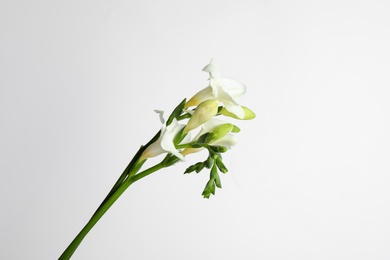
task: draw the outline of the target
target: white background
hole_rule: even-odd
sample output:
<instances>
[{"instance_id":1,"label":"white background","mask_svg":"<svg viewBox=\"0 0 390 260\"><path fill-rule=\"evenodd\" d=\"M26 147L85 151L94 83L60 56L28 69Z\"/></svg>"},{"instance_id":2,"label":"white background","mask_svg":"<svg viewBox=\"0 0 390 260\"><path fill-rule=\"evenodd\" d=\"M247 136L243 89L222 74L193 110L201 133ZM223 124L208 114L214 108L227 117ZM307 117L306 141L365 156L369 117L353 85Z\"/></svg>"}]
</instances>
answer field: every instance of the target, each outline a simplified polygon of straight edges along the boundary
<instances>
[{"instance_id":1,"label":"white background","mask_svg":"<svg viewBox=\"0 0 390 260\"><path fill-rule=\"evenodd\" d=\"M183 163L159 172L131 186L88 235L74 255L74 259L271 259L390 259L390 198L389 133L390 5L388 1L207 1L93 1L76 1L0 1L0 20L0 259L56 259L87 221L139 147L147 142L161 126L154 109L172 110L184 97L188 98L207 85L208 75L200 70L213 56L223 76L239 79L247 85L247 96L242 103L257 112L256 120L238 123L242 130L239 144L224 157L230 172L222 177L223 188L208 201L200 196L209 174L181 175L185 168L198 160L190 157Z\"/></svg>"}]
</instances>

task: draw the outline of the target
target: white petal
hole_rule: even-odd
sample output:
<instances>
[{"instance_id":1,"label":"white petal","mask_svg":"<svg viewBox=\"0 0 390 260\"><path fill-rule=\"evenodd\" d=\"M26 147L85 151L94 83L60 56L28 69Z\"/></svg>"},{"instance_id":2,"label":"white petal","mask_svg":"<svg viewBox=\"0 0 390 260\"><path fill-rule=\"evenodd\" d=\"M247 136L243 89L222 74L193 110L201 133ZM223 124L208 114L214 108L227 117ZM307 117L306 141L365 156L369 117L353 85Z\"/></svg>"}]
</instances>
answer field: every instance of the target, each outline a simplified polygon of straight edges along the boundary
<instances>
[{"instance_id":1,"label":"white petal","mask_svg":"<svg viewBox=\"0 0 390 260\"><path fill-rule=\"evenodd\" d=\"M241 119L244 118L245 113L241 106L226 92L227 91L221 90L219 93L218 99L223 103L225 108L230 112L234 114Z\"/></svg>"},{"instance_id":2,"label":"white petal","mask_svg":"<svg viewBox=\"0 0 390 260\"><path fill-rule=\"evenodd\" d=\"M191 133L188 133L179 144L181 145L182 144L186 144L191 142Z\"/></svg>"},{"instance_id":3,"label":"white petal","mask_svg":"<svg viewBox=\"0 0 390 260\"><path fill-rule=\"evenodd\" d=\"M179 152L176 148L173 142L174 137L178 134L177 133L185 126L178 124L178 123L176 119L175 118L169 126L168 126L163 134L161 141L161 147L166 151L176 156L182 160L184 160L184 156L181 154Z\"/></svg>"},{"instance_id":4,"label":"white petal","mask_svg":"<svg viewBox=\"0 0 390 260\"><path fill-rule=\"evenodd\" d=\"M201 129L197 135L192 139L195 140L196 140L202 135L213 130L214 128L218 126L226 123L226 121L221 120L213 118L212 118L204 124L203 125Z\"/></svg>"},{"instance_id":5,"label":"white petal","mask_svg":"<svg viewBox=\"0 0 390 260\"><path fill-rule=\"evenodd\" d=\"M219 89L219 82L212 78L210 78L210 86L212 90L212 94L214 98L218 97Z\"/></svg>"},{"instance_id":6,"label":"white petal","mask_svg":"<svg viewBox=\"0 0 390 260\"><path fill-rule=\"evenodd\" d=\"M218 146L223 146L227 148L227 149L231 149L232 147L236 145L237 141L237 139L235 135L233 134L228 134L223 137L224 138L219 139L212 144Z\"/></svg>"},{"instance_id":7,"label":"white petal","mask_svg":"<svg viewBox=\"0 0 390 260\"><path fill-rule=\"evenodd\" d=\"M166 120L165 121L164 111L160 110L154 110L154 113L155 111L158 115L159 113L159 117L162 124L164 124Z\"/></svg>"},{"instance_id":8,"label":"white petal","mask_svg":"<svg viewBox=\"0 0 390 260\"><path fill-rule=\"evenodd\" d=\"M220 80L221 84L221 86L234 100L238 99L244 95L246 91L246 88L244 84L236 80L231 79L227 78L224 78Z\"/></svg>"},{"instance_id":9,"label":"white petal","mask_svg":"<svg viewBox=\"0 0 390 260\"><path fill-rule=\"evenodd\" d=\"M210 62L210 63L203 68L203 71L208 72L211 78L218 79L220 78L219 71L214 62L212 58Z\"/></svg>"},{"instance_id":10,"label":"white petal","mask_svg":"<svg viewBox=\"0 0 390 260\"><path fill-rule=\"evenodd\" d=\"M228 102L224 102L225 109L232 113L236 115L238 118L243 119L245 117L245 113L242 107L234 103Z\"/></svg>"},{"instance_id":11,"label":"white petal","mask_svg":"<svg viewBox=\"0 0 390 260\"><path fill-rule=\"evenodd\" d=\"M196 106L203 102L204 101L215 98L214 94L213 96L212 88L213 87L209 86L196 93L186 104L186 107Z\"/></svg>"},{"instance_id":12,"label":"white petal","mask_svg":"<svg viewBox=\"0 0 390 260\"><path fill-rule=\"evenodd\" d=\"M203 127L206 132L209 132L213 130L214 128L223 124L224 124L228 123L225 121L213 118L211 119L205 123Z\"/></svg>"},{"instance_id":13,"label":"white petal","mask_svg":"<svg viewBox=\"0 0 390 260\"><path fill-rule=\"evenodd\" d=\"M156 141L146 148L141 157L141 160L151 158L161 154L165 152L161 146L161 142L165 129L164 124L163 127L161 130L159 138Z\"/></svg>"}]
</instances>

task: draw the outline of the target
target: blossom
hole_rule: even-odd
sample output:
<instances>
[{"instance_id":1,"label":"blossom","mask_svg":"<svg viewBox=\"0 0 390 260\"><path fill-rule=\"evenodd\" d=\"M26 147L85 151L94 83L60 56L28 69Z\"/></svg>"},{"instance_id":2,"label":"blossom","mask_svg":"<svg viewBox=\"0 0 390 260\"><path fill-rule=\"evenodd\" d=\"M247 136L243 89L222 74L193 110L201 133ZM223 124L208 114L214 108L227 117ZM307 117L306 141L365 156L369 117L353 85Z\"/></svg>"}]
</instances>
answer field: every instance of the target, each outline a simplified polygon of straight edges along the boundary
<instances>
[{"instance_id":1,"label":"blossom","mask_svg":"<svg viewBox=\"0 0 390 260\"><path fill-rule=\"evenodd\" d=\"M175 137L180 131L184 126L184 125L179 124L177 120L173 119L170 125L166 126L166 121L164 117L164 112L159 110L154 111L159 114L161 123L162 121L162 126L159 138L153 143L145 149L141 156L140 161L149 158L162 154L166 152L170 153L177 157L183 161L184 161L184 156L177 150L173 141Z\"/></svg>"},{"instance_id":2,"label":"blossom","mask_svg":"<svg viewBox=\"0 0 390 260\"><path fill-rule=\"evenodd\" d=\"M212 59L209 64L203 68L203 71L208 72L210 77L209 80L209 86L203 89L196 94L186 103L186 107L196 106L206 100L211 99L216 99L222 102L227 111L235 115L237 118L242 119L245 117L245 113L242 107L237 103L238 99L242 97L246 93L246 88L244 84L238 81L232 79L226 78L221 78L218 70Z\"/></svg>"}]
</instances>

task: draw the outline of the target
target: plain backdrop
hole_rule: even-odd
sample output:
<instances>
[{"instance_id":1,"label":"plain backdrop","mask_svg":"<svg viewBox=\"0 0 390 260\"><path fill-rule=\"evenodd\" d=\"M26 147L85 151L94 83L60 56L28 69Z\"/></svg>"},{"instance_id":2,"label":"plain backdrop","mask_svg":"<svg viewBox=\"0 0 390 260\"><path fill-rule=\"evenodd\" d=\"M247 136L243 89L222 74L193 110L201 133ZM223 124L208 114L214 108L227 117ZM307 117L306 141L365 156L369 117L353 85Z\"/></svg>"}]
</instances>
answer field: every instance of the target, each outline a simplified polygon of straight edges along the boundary
<instances>
[{"instance_id":1,"label":"plain backdrop","mask_svg":"<svg viewBox=\"0 0 390 260\"><path fill-rule=\"evenodd\" d=\"M390 65L390 1L380 1L234 1L124 0L102 1L11 1L1 0L0 9L0 259L57 259L88 220L140 146L148 141L161 126L154 109L172 110L184 97L188 98L207 85L208 75L200 70L214 57L222 76L238 79L247 85L247 95L242 103L258 113L256 120L237 123L241 130L238 145L224 156L229 174L221 176L223 188L208 200L200 197L209 173L183 175L184 168L207 155L189 156L186 162L158 172L131 186L87 236L72 259L187 259L266 260L287 259L390 259L390 137L389 73Z\"/></svg>"}]
</instances>

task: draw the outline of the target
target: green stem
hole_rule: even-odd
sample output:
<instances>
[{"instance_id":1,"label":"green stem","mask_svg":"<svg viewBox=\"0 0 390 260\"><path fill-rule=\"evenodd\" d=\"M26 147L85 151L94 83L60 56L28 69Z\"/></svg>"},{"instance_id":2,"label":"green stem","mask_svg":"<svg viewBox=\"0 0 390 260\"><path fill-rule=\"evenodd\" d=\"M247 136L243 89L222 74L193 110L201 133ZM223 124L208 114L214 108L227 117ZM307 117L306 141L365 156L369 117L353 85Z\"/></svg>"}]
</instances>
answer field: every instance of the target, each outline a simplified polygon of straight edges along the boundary
<instances>
[{"instance_id":1,"label":"green stem","mask_svg":"<svg viewBox=\"0 0 390 260\"><path fill-rule=\"evenodd\" d=\"M161 132L162 131L158 131L152 139L145 145L140 147L140 148L136 154L130 162L122 174L114 185L110 191L97 210L103 205L106 201L116 190L119 186L129 178L129 176L136 174L142 166L145 161L139 163L139 159L148 146L149 146L157 140Z\"/></svg>"},{"instance_id":2,"label":"green stem","mask_svg":"<svg viewBox=\"0 0 390 260\"><path fill-rule=\"evenodd\" d=\"M100 219L115 202L123 193L129 186L135 182L166 166L161 163L158 164L139 173L127 179L123 182L116 188L114 192L112 192L110 196L106 198L88 222L71 243L59 258L59 260L65 260L69 259L73 254L84 238L88 233Z\"/></svg>"}]
</instances>

